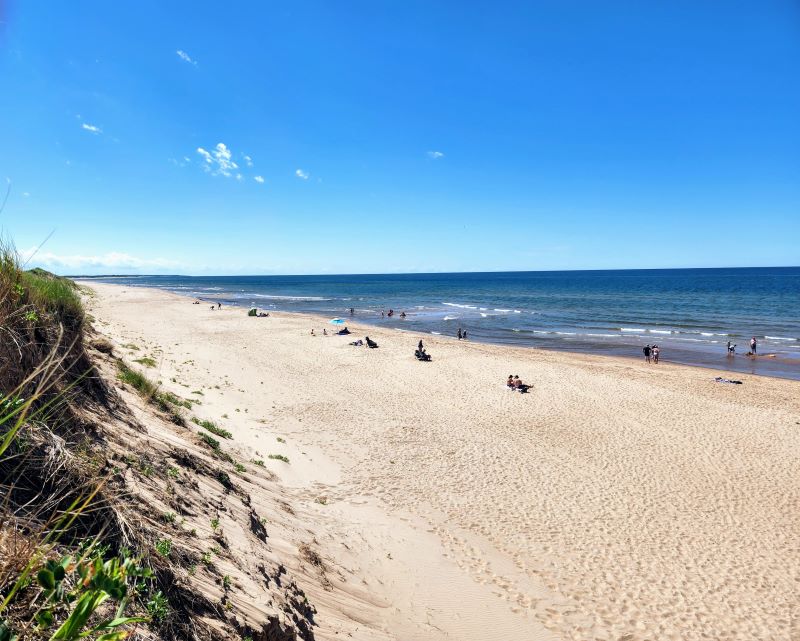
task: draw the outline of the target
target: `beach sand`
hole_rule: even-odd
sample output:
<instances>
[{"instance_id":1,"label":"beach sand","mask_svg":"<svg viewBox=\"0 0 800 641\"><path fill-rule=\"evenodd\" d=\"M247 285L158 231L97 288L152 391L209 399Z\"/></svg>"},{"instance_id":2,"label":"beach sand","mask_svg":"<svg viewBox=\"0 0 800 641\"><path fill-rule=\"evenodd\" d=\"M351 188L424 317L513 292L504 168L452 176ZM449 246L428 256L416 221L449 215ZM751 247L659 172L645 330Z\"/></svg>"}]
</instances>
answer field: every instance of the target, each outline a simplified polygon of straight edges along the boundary
<instances>
[{"instance_id":1,"label":"beach sand","mask_svg":"<svg viewBox=\"0 0 800 641\"><path fill-rule=\"evenodd\" d=\"M738 374L744 385L714 383L714 376L732 374L670 364L646 365L643 361L477 344L436 336L422 337L434 361L421 364L412 355L420 335L348 323L354 337L321 336L324 320L275 312L268 318L249 318L241 307L215 310L167 292L93 283L89 306L97 328L120 345L133 344L140 349L119 349L128 362L147 354L158 366L145 369L167 389L202 402L195 414L226 426L242 450L265 460L291 495L306 505L308 530L330 561L352 573L349 581L334 581L319 607L317 639L336 638L328 621L344 619L362 623L366 638L486 640L572 639L628 641L651 639L800 640L800 382ZM526 395L507 391L503 380L513 373L534 385ZM349 341L367 334L381 345L375 350L348 346ZM284 454L290 462L266 458L270 454Z\"/></svg>"}]
</instances>

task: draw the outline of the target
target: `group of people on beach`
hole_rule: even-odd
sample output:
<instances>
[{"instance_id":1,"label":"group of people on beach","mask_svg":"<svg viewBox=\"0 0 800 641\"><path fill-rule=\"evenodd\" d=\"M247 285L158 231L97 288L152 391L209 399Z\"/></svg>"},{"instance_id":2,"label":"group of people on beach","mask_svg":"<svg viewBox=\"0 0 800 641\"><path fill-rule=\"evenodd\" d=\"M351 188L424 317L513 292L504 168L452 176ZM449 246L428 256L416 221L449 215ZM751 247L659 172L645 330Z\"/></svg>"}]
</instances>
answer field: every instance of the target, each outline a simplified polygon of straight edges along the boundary
<instances>
[{"instance_id":1,"label":"group of people on beach","mask_svg":"<svg viewBox=\"0 0 800 641\"><path fill-rule=\"evenodd\" d=\"M526 384L520 379L518 375L509 375L506 381L506 386L510 389L524 393L530 389L531 385Z\"/></svg>"},{"instance_id":2,"label":"group of people on beach","mask_svg":"<svg viewBox=\"0 0 800 641\"><path fill-rule=\"evenodd\" d=\"M649 363L658 364L660 356L660 349L658 345L652 345L648 344L643 348L643 352L646 362Z\"/></svg>"},{"instance_id":3,"label":"group of people on beach","mask_svg":"<svg viewBox=\"0 0 800 641\"><path fill-rule=\"evenodd\" d=\"M221 309L221 303L212 303L210 307L211 310L220 309ZM192 304L197 305L201 304L199 300L195 300Z\"/></svg>"},{"instance_id":4,"label":"group of people on beach","mask_svg":"<svg viewBox=\"0 0 800 641\"><path fill-rule=\"evenodd\" d=\"M648 344L643 347L643 353L647 363L651 363L658 364L660 356L660 349L658 345L652 345ZM750 356L757 356L758 342L756 336L752 336L750 340L750 351L745 355ZM732 343L731 341L727 341L726 351L728 357L734 356L737 345Z\"/></svg>"},{"instance_id":5,"label":"group of people on beach","mask_svg":"<svg viewBox=\"0 0 800 641\"><path fill-rule=\"evenodd\" d=\"M366 335L364 340L359 339L350 343L350 345L357 346L365 346L373 349L378 347L378 344L367 336ZM352 335L352 333L347 326L329 335L342 336ZM314 328L311 328L310 333L311 336L318 336ZM323 336L328 336L327 328L323 328Z\"/></svg>"},{"instance_id":6,"label":"group of people on beach","mask_svg":"<svg viewBox=\"0 0 800 641\"><path fill-rule=\"evenodd\" d=\"M750 340L750 352L745 355L752 356L757 356L758 342L756 336L752 336ZM730 358L735 355L736 344L732 344L730 340L727 343L727 354Z\"/></svg>"}]
</instances>

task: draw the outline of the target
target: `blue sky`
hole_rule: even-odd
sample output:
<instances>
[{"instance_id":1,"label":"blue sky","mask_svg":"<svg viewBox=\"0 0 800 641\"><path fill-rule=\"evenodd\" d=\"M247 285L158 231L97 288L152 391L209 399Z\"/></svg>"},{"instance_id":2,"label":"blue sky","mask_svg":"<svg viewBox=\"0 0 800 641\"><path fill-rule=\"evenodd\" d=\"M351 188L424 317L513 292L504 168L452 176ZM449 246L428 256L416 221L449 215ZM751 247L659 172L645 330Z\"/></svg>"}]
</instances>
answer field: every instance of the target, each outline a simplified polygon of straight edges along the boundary
<instances>
[{"instance_id":1,"label":"blue sky","mask_svg":"<svg viewBox=\"0 0 800 641\"><path fill-rule=\"evenodd\" d=\"M55 231L31 262L64 273L334 273L800 265L800 4L793 0L764 2L336 2L308 0L301 3L59 2L0 0L0 176L11 180L11 192L0 225L25 255Z\"/></svg>"}]
</instances>

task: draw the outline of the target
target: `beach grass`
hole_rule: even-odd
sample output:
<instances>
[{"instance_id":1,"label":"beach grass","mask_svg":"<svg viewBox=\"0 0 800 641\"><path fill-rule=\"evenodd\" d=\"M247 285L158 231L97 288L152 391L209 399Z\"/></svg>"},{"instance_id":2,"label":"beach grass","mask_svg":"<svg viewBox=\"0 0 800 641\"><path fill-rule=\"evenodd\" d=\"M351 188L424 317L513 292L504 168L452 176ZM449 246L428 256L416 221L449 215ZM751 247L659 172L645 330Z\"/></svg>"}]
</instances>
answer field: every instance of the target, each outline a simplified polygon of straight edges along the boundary
<instances>
[{"instance_id":1,"label":"beach grass","mask_svg":"<svg viewBox=\"0 0 800 641\"><path fill-rule=\"evenodd\" d=\"M204 429L222 438L229 439L234 438L231 432L218 426L214 422L207 420L201 420L196 417L192 417L191 421Z\"/></svg>"}]
</instances>

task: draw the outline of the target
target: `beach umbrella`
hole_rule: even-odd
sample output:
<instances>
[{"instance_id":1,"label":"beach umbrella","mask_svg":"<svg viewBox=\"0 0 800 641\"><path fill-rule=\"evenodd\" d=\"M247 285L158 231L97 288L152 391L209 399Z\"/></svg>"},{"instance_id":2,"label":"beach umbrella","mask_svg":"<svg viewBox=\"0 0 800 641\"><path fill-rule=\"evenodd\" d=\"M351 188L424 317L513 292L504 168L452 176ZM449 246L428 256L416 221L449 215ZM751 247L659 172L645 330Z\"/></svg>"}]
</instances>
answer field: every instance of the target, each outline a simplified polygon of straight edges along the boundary
<instances>
[{"instance_id":1,"label":"beach umbrella","mask_svg":"<svg viewBox=\"0 0 800 641\"><path fill-rule=\"evenodd\" d=\"M333 324L340 325L345 323L345 320L340 318L334 318L329 321L329 323Z\"/></svg>"}]
</instances>

